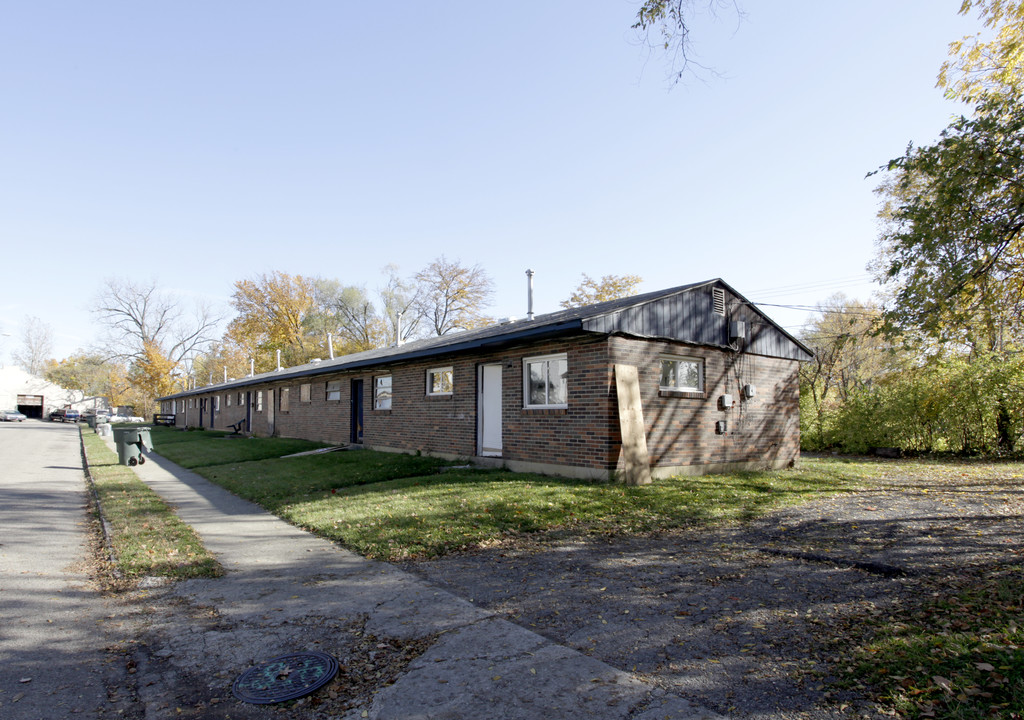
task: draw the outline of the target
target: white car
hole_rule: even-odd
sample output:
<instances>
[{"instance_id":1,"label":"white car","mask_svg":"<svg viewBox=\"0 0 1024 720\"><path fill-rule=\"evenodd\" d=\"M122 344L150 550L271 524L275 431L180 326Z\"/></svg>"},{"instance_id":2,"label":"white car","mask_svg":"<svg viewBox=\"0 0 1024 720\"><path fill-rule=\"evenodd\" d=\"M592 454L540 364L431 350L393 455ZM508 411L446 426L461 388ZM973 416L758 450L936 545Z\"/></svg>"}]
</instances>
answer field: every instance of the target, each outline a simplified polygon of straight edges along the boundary
<instances>
[{"instance_id":1,"label":"white car","mask_svg":"<svg viewBox=\"0 0 1024 720\"><path fill-rule=\"evenodd\" d=\"M11 422L21 422L28 418L27 416L20 412L12 410L0 411L0 421Z\"/></svg>"}]
</instances>

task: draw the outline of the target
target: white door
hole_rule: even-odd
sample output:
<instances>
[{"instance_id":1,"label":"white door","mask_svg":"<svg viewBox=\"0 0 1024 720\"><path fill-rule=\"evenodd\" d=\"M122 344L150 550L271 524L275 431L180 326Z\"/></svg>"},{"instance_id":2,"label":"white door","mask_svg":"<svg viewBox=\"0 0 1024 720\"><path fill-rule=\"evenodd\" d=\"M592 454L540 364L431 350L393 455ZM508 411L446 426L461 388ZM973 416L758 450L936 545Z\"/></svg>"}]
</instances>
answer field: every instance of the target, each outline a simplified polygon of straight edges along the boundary
<instances>
[{"instance_id":1,"label":"white door","mask_svg":"<svg viewBox=\"0 0 1024 720\"><path fill-rule=\"evenodd\" d=\"M502 364L497 364L479 365L478 374L478 435L479 455L497 457L502 456Z\"/></svg>"}]
</instances>

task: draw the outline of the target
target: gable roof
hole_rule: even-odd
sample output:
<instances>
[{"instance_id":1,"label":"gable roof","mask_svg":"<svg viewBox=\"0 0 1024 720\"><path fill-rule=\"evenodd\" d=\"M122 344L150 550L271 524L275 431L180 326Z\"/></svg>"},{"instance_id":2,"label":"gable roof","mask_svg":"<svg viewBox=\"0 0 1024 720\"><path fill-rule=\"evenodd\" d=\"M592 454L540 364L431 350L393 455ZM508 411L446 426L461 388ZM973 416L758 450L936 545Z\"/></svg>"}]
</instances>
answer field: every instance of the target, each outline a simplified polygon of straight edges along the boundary
<instances>
[{"instance_id":1,"label":"gable roof","mask_svg":"<svg viewBox=\"0 0 1024 720\"><path fill-rule=\"evenodd\" d=\"M406 342L400 345L370 350L207 386L158 398L162 400L200 394L224 388L248 386L275 380L292 379L426 358L581 332L671 340L735 350L728 342L730 320L741 319L756 326L743 350L747 352L804 361L809 360L814 353L720 279L710 280L535 316L532 320L515 320L442 336ZM733 312L718 316L713 311L712 287L720 288L729 294L729 305Z\"/></svg>"}]
</instances>

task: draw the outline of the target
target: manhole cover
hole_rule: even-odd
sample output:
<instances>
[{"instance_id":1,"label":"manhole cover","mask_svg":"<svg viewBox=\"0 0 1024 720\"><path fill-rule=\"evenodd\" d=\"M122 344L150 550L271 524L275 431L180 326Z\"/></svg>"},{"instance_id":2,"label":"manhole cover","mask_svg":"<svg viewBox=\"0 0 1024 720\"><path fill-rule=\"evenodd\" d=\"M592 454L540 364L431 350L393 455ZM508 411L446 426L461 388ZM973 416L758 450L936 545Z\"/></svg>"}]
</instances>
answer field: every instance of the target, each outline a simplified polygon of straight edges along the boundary
<instances>
[{"instance_id":1,"label":"manhole cover","mask_svg":"<svg viewBox=\"0 0 1024 720\"><path fill-rule=\"evenodd\" d=\"M233 693L239 700L255 704L268 704L288 701L302 697L315 691L330 681L339 669L337 659L325 653L315 652L304 652L279 656L247 670L234 682Z\"/></svg>"}]
</instances>

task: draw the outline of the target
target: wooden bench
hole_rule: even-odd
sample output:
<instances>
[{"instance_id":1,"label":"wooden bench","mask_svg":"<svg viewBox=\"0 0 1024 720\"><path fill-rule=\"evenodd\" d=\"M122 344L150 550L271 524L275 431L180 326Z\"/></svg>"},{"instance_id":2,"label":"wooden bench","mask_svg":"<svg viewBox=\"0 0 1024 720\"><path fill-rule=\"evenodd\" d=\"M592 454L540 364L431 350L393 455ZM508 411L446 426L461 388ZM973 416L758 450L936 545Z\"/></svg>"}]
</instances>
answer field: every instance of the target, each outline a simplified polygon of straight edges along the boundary
<instances>
[{"instance_id":1,"label":"wooden bench","mask_svg":"<svg viewBox=\"0 0 1024 720\"><path fill-rule=\"evenodd\" d=\"M174 414L154 414L153 419L153 425L174 426L176 417Z\"/></svg>"}]
</instances>

